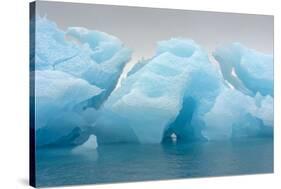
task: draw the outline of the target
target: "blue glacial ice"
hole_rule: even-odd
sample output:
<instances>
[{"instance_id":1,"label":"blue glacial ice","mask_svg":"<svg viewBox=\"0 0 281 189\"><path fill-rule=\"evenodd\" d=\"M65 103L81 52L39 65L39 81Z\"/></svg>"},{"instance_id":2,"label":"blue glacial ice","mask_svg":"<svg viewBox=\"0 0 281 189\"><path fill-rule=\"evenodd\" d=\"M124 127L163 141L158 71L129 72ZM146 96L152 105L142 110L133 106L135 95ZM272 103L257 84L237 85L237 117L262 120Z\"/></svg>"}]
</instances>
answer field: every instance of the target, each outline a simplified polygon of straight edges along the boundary
<instances>
[{"instance_id":1,"label":"blue glacial ice","mask_svg":"<svg viewBox=\"0 0 281 189\"><path fill-rule=\"evenodd\" d=\"M222 82L218 72L214 69L209 61L206 53L197 45L193 41L180 39L170 39L172 40L159 42L156 54L153 58L141 66L123 82L121 87L112 93L101 111L101 116L95 125L96 132L100 143L107 142L125 142L127 141L145 143L158 143L162 141L164 135L175 133L178 137L185 138L191 135L190 132L194 132L199 139L200 135L196 128L200 128L200 118L210 107L219 91ZM197 127L192 128L196 123ZM192 120L194 124L191 126Z\"/></svg>"},{"instance_id":2,"label":"blue glacial ice","mask_svg":"<svg viewBox=\"0 0 281 189\"><path fill-rule=\"evenodd\" d=\"M274 56L258 52L255 50L249 49L245 47L239 43L232 43L232 44L221 47L216 50L213 54L215 58L219 63L221 67L222 72L224 75L225 79L229 81L236 89L246 92L246 93L254 95L258 92L263 95L269 95L273 96L273 57Z\"/></svg>"},{"instance_id":3,"label":"blue glacial ice","mask_svg":"<svg viewBox=\"0 0 281 189\"><path fill-rule=\"evenodd\" d=\"M148 143L157 143L164 141L172 136L176 136L178 141L203 140L226 140L244 137L272 136L273 128L273 99L271 95L262 96L262 92L258 92L253 96L246 94L228 85L219 68L216 64L210 62L207 53L193 41L184 39L175 38L173 39L159 42L155 56L150 59L145 61L140 61L141 65L134 69L124 81L119 89L113 92L100 111L101 113L97 121L93 125L98 138L98 143L125 142ZM252 91L246 84L245 89Z\"/></svg>"},{"instance_id":4,"label":"blue glacial ice","mask_svg":"<svg viewBox=\"0 0 281 189\"><path fill-rule=\"evenodd\" d=\"M271 96L267 96L260 98L260 93L253 97L246 95L238 90L227 88L222 90L217 98L215 103L211 110L205 114L204 119L206 126L202 131L203 135L210 140L221 140L225 139L246 137L261 136L272 136L273 128L273 100Z\"/></svg>"},{"instance_id":5,"label":"blue glacial ice","mask_svg":"<svg viewBox=\"0 0 281 189\"><path fill-rule=\"evenodd\" d=\"M104 90L104 91L98 102L95 106L99 107L115 87L116 84L125 64L131 59L131 50L125 47L119 39L103 32L89 30L84 28L76 27L70 27L65 31L61 30L52 22L45 18L37 17L36 20L36 45L35 54L36 70L56 70L64 72L85 80L94 85Z\"/></svg>"},{"instance_id":6,"label":"blue glacial ice","mask_svg":"<svg viewBox=\"0 0 281 189\"><path fill-rule=\"evenodd\" d=\"M206 51L192 40L181 38L174 38L159 42L154 56L150 58L141 60L128 72L127 77L123 79L120 86L116 89L116 85L125 65L130 59L132 51L125 47L119 39L106 33L77 27L71 27L64 30L59 29L56 24L44 18L38 17L36 23L35 70L36 142L37 146L50 145L68 145L77 146L74 151L78 151L106 143L122 142L143 143L158 143L173 140L180 142L199 140L229 140L248 137L273 137L273 60L272 56L249 49L238 43L234 43L219 48L212 54L218 63L210 60Z\"/></svg>"},{"instance_id":7,"label":"blue glacial ice","mask_svg":"<svg viewBox=\"0 0 281 189\"><path fill-rule=\"evenodd\" d=\"M131 54L131 50L125 47L121 41L115 37L99 31L91 31L84 28L75 27L69 28L65 31L59 28L55 23L50 21L46 18L36 17L36 33L35 38L36 42L35 51L35 69L33 74L35 78L36 128L36 142L37 146L44 145L73 142L70 137L83 135L84 129L90 125L96 117L97 111L103 102L113 90L126 63L130 60ZM86 140L89 134L85 134L82 141Z\"/></svg>"},{"instance_id":8,"label":"blue glacial ice","mask_svg":"<svg viewBox=\"0 0 281 189\"><path fill-rule=\"evenodd\" d=\"M53 117L63 111L70 111L78 104L92 97L100 94L103 90L93 85L91 85L86 81L82 79L74 77L71 75L64 72L59 71L47 70L39 70L35 72L36 83L35 84L36 92L35 96L36 110L36 120L38 120L37 128L40 128L46 126L48 121Z\"/></svg>"}]
</instances>

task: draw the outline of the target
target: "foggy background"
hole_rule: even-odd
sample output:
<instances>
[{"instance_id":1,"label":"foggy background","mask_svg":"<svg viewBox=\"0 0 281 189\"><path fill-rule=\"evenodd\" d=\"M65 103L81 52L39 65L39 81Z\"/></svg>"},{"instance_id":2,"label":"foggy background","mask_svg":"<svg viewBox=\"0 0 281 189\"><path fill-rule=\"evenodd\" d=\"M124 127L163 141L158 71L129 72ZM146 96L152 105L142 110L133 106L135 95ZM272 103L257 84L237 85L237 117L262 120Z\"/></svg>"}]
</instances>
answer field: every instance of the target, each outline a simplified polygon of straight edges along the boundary
<instances>
[{"instance_id":1,"label":"foggy background","mask_svg":"<svg viewBox=\"0 0 281 189\"><path fill-rule=\"evenodd\" d=\"M220 45L232 42L239 42L250 48L266 53L273 53L273 16L241 14L195 11L168 9L146 8L137 7L119 6L57 2L37 1L36 6L37 13L41 16L45 16L49 19L56 22L60 29L65 29L71 26L77 26L84 27L89 29L102 31L115 36L119 38L125 45L133 50L132 61L124 68L126 73L133 64L143 57L148 58L154 55L156 48L157 42L161 40L166 40L175 37L191 38L207 51L210 56L214 49ZM209 58L214 61L212 57Z\"/></svg>"}]
</instances>

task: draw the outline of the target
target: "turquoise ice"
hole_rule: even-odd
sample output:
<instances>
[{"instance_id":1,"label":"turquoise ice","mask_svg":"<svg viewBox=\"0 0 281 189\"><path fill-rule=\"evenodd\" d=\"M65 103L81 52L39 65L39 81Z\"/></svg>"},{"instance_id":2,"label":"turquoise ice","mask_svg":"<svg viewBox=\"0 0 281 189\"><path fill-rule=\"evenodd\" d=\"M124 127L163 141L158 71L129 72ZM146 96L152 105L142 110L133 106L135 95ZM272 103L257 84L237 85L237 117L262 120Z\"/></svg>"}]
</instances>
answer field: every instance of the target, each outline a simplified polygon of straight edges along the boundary
<instances>
[{"instance_id":1,"label":"turquoise ice","mask_svg":"<svg viewBox=\"0 0 281 189\"><path fill-rule=\"evenodd\" d=\"M131 50L125 47L119 39L103 32L89 30L85 28L77 27L70 27L65 31L58 28L55 23L52 22L45 18L37 17L36 20L36 36L35 63L36 70L56 70L64 72L87 81L92 85L94 85L105 90L98 102L94 106L99 107L100 105L107 97L115 87L116 84L125 64L130 60L131 54Z\"/></svg>"},{"instance_id":2,"label":"turquoise ice","mask_svg":"<svg viewBox=\"0 0 281 189\"><path fill-rule=\"evenodd\" d=\"M206 126L202 132L205 137L209 140L224 140L241 138L250 137L268 137L273 135L273 100L271 96L260 96L260 93L254 97L246 95L238 90L226 88L221 92L217 98L215 103L211 110L205 114L204 119Z\"/></svg>"},{"instance_id":3,"label":"turquoise ice","mask_svg":"<svg viewBox=\"0 0 281 189\"><path fill-rule=\"evenodd\" d=\"M86 140L88 135L84 131L96 117L97 110L115 87L116 84L125 64L130 60L131 54L131 50L125 47L118 38L102 32L89 30L77 27L67 28L65 31L59 28L55 23L50 21L46 18L36 17L36 33L35 38L36 42L35 51L35 68L34 72L35 82L35 106L37 137L37 145L44 145L73 142L70 138L76 135L75 139L82 135L86 135L82 141ZM88 116L91 112L91 117Z\"/></svg>"},{"instance_id":4,"label":"turquoise ice","mask_svg":"<svg viewBox=\"0 0 281 189\"><path fill-rule=\"evenodd\" d=\"M81 146L76 149L83 149L92 145L101 145L105 143L129 142L142 144L175 141L179 142L215 140L231 140L252 137L273 137L273 56L250 49L238 43L229 44L218 48L213 54L215 61L210 61L209 55L202 47L192 40L184 38L173 38L158 42L156 51L153 57L140 60L128 73L117 89L116 86L124 67L130 60L132 51L126 47L118 38L102 32L79 27L72 27L62 30L54 23L45 18L37 17L36 24L35 70L30 74L35 76L36 143L38 146L51 145L57 146L62 145Z\"/></svg>"},{"instance_id":5,"label":"turquoise ice","mask_svg":"<svg viewBox=\"0 0 281 189\"><path fill-rule=\"evenodd\" d=\"M239 90L249 91L249 94L255 95L258 92L263 95L269 95L273 96L273 56L271 55L258 52L256 50L250 49L245 47L239 43L232 43L232 44L221 47L216 50L213 54L215 58L219 63L221 67L222 72L224 75L225 79L229 81L233 86Z\"/></svg>"},{"instance_id":6,"label":"turquoise ice","mask_svg":"<svg viewBox=\"0 0 281 189\"><path fill-rule=\"evenodd\" d=\"M120 88L113 92L100 111L101 115L93 125L96 132L99 143L127 142L146 143L157 143L164 142L175 136L177 141L207 140L227 140L245 137L271 137L273 133L273 100L272 96L268 95L263 96L262 91L265 87L260 87L261 91L253 95L252 87L245 84L245 90L237 90L221 71L221 67L209 61L207 53L198 45L192 40L177 38L159 42L155 56L147 60L140 61L140 66L135 66L123 82ZM247 67L253 75L259 75L252 70L254 63L250 63L253 65ZM225 62L226 67L232 67L232 62ZM250 54L255 51L249 50ZM233 54L234 59L238 58ZM259 58L253 58L254 61ZM268 85L265 81L264 85ZM256 64L261 64L261 61Z\"/></svg>"},{"instance_id":7,"label":"turquoise ice","mask_svg":"<svg viewBox=\"0 0 281 189\"><path fill-rule=\"evenodd\" d=\"M117 142L160 143L166 134L168 136L174 133L180 138L184 140L202 139L201 131L202 123L202 115L208 111L214 102L215 98L219 93L222 87L223 81L218 69L209 60L206 52L192 40L180 39L177 38L166 41L159 42L156 55L145 63L141 62L142 66L137 69L125 79L120 88L113 92L101 110L101 116L94 125L99 143Z\"/></svg>"}]
</instances>

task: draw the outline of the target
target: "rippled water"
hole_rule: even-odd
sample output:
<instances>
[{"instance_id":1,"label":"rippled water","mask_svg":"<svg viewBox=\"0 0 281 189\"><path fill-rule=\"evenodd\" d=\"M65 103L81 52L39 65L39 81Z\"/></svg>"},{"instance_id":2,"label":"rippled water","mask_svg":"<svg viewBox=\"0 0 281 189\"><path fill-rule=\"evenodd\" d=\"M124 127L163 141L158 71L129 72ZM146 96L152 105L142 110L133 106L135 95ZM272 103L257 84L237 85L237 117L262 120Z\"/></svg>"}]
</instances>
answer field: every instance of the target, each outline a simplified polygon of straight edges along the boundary
<instances>
[{"instance_id":1,"label":"rippled water","mask_svg":"<svg viewBox=\"0 0 281 189\"><path fill-rule=\"evenodd\" d=\"M36 174L37 186L55 186L64 185L87 184L121 182L136 181L170 179L198 177L232 175L245 174L268 173L273 172L273 139L248 139L250 140L221 142L207 142L183 144L166 144L150 145L120 144L100 146L97 150L90 150L82 152L74 152L70 149L43 149L37 150L36 159Z\"/></svg>"}]
</instances>

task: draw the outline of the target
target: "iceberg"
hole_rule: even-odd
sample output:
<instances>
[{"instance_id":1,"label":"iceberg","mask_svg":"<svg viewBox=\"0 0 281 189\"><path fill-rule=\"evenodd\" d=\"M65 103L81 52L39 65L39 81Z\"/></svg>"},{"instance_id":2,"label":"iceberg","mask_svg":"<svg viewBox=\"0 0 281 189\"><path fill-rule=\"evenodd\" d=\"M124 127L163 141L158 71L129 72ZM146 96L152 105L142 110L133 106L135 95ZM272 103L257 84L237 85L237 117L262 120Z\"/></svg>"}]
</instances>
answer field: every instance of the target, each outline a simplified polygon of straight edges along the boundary
<instances>
[{"instance_id":1,"label":"iceberg","mask_svg":"<svg viewBox=\"0 0 281 189\"><path fill-rule=\"evenodd\" d=\"M35 29L36 33L35 37L36 43L34 56L35 60L35 69L32 74L35 80L35 97L36 133L36 143L38 146L51 145L77 145L83 143L91 133L90 124L96 119L98 115L97 111L104 101L116 86L119 77L126 63L130 60L131 54L131 50L125 47L119 39L103 32L88 30L84 28L74 27L68 28L66 31L59 29L57 25L44 17L36 17Z\"/></svg>"},{"instance_id":2,"label":"iceberg","mask_svg":"<svg viewBox=\"0 0 281 189\"><path fill-rule=\"evenodd\" d=\"M258 92L263 95L269 95L273 96L273 56L271 55L262 53L245 47L239 43L232 43L232 44L220 47L213 54L214 58L219 62L221 69L225 79L233 85L236 89L253 96Z\"/></svg>"},{"instance_id":3,"label":"iceberg","mask_svg":"<svg viewBox=\"0 0 281 189\"><path fill-rule=\"evenodd\" d=\"M268 126L273 127L274 122L273 118L274 112L274 108L273 110L274 105L273 98L269 95L268 95L264 97L259 97L259 94L257 94L255 98L256 98L257 108L258 106L256 113L255 111L255 116L262 120L263 120L264 125Z\"/></svg>"},{"instance_id":4,"label":"iceberg","mask_svg":"<svg viewBox=\"0 0 281 189\"><path fill-rule=\"evenodd\" d=\"M245 47L239 43L235 43L220 47L212 53L218 64L210 60L207 52L192 40L183 38L174 38L158 42L155 55L146 59L142 59L131 69L118 87L116 86L125 65L130 60L132 51L126 47L119 39L106 33L79 27L70 27L65 30L59 29L57 25L45 18L37 17L36 24L35 69L31 73L35 80L35 95L36 146L70 146L75 147L73 152L80 152L86 149L95 149L99 145L110 143L120 143L125 142L147 144L147 143L176 142L224 140L232 140L251 137L273 137L273 105L274 101L273 90L273 57Z\"/></svg>"},{"instance_id":5,"label":"iceberg","mask_svg":"<svg viewBox=\"0 0 281 189\"><path fill-rule=\"evenodd\" d=\"M204 115L204 121L206 124L202 131L204 137L210 140L228 140L234 138L248 137L267 136L272 136L273 132L273 100L271 96L263 96L259 106L258 104L260 100L257 94L254 98L243 93L237 90L233 89L226 88L221 92L217 98L215 103L211 110Z\"/></svg>"},{"instance_id":6,"label":"iceberg","mask_svg":"<svg viewBox=\"0 0 281 189\"><path fill-rule=\"evenodd\" d=\"M85 28L77 27L70 27L65 31L61 30L52 22L45 18L37 17L36 20L36 37L35 64L36 70L55 70L64 72L85 80L94 85L104 90L99 99L98 102L89 102L86 108L91 107L99 108L103 102L116 86L119 77L126 63L130 60L132 51L124 46L122 42L117 38L102 32L89 30Z\"/></svg>"},{"instance_id":7,"label":"iceberg","mask_svg":"<svg viewBox=\"0 0 281 189\"><path fill-rule=\"evenodd\" d=\"M102 89L90 84L84 80L60 71L46 70L39 70L34 73L36 78L35 85L36 90L35 95L35 102L36 134L36 144L39 146L54 144L59 145L73 145L81 143L76 141L82 133L83 128L91 124L82 116L85 112L77 112L75 108L78 105L102 93Z\"/></svg>"},{"instance_id":8,"label":"iceberg","mask_svg":"<svg viewBox=\"0 0 281 189\"><path fill-rule=\"evenodd\" d=\"M195 126L195 124L199 123L198 119L210 108L214 99L218 94L222 83L218 70L211 64L205 51L192 40L174 38L170 40L159 42L156 55L147 62L140 68L128 77L117 90L112 93L101 110L101 114L94 126L99 143L122 142L153 143L160 143L165 133L169 130L182 138L189 137L189 127ZM180 118L175 122L178 116L183 117L191 117L195 111L194 119L188 118ZM183 103L185 107L184 113L179 115L180 110L183 108ZM193 126L189 125L192 120Z\"/></svg>"},{"instance_id":9,"label":"iceberg","mask_svg":"<svg viewBox=\"0 0 281 189\"><path fill-rule=\"evenodd\" d=\"M66 146L70 147L73 146L80 145L86 141L88 136L90 135L88 127L88 123L85 121L81 115L72 111L61 111L56 115L54 115L49 119L44 127L36 128L36 143L37 147L44 147L48 146L55 147L62 147Z\"/></svg>"},{"instance_id":10,"label":"iceberg","mask_svg":"<svg viewBox=\"0 0 281 189\"><path fill-rule=\"evenodd\" d=\"M98 146L96 138L96 136L92 134L92 135L89 136L88 140L84 143L78 146L73 149L73 152L81 152L89 150L95 150Z\"/></svg>"},{"instance_id":11,"label":"iceberg","mask_svg":"<svg viewBox=\"0 0 281 189\"><path fill-rule=\"evenodd\" d=\"M101 93L102 89L90 84L86 81L82 79L74 77L72 75L59 71L45 70L43 71L39 70L35 72L35 79L36 77L35 86L36 89L35 96L36 114L37 128L41 128L47 124L48 120L64 111L69 111L73 109L76 105L93 97Z\"/></svg>"},{"instance_id":12,"label":"iceberg","mask_svg":"<svg viewBox=\"0 0 281 189\"><path fill-rule=\"evenodd\" d=\"M128 77L136 72L149 62L150 58L149 60L146 60L143 58L137 62L127 74L127 78Z\"/></svg>"},{"instance_id":13,"label":"iceberg","mask_svg":"<svg viewBox=\"0 0 281 189\"><path fill-rule=\"evenodd\" d=\"M177 140L177 142L183 142L197 140L228 140L246 137L273 137L273 98L269 92L264 95L264 88L260 87L258 92L254 93L252 88L243 83L243 79L241 79L241 88L236 88L232 82L227 78L222 67L210 62L207 53L198 45L192 40L178 38L174 38L169 40L159 42L155 56L149 59L140 61L128 74L128 77L122 82L121 87L112 93L100 111L100 116L93 125L99 144L107 143L124 142L147 143L158 143L173 140ZM225 62L227 68L232 66L229 62ZM234 54L233 59L238 55ZM247 69L252 69L250 65ZM244 55L246 58L250 55Z\"/></svg>"},{"instance_id":14,"label":"iceberg","mask_svg":"<svg viewBox=\"0 0 281 189\"><path fill-rule=\"evenodd\" d=\"M58 66L58 69L75 74L80 77L81 77L100 88L105 89L104 97L99 101L103 102L107 97L114 89L126 63L130 60L132 51L122 45L124 44L118 39L105 33L96 31L90 31L84 28L72 27L67 30L66 35L68 38L73 39L77 42L87 47L88 48L84 52L91 51L85 55L82 52L78 58L84 60L86 56L90 61L84 61L89 64L81 67L81 60L76 60L74 59L70 62L66 62Z\"/></svg>"},{"instance_id":15,"label":"iceberg","mask_svg":"<svg viewBox=\"0 0 281 189\"><path fill-rule=\"evenodd\" d=\"M83 158L86 158L92 160L90 161L97 160L99 156L98 155L98 149L97 151L98 146L97 142L96 137L95 135L91 134L87 140L87 141L82 144L75 147L71 150L72 153L76 155L83 156Z\"/></svg>"}]
</instances>

